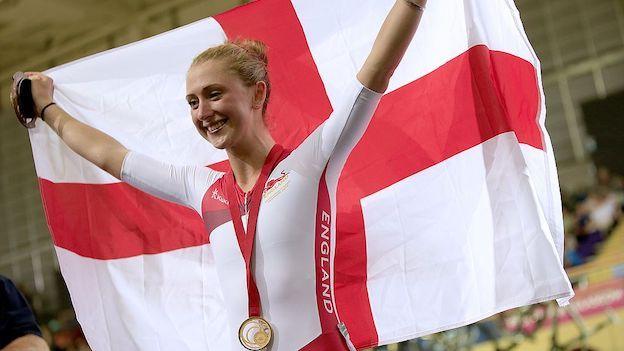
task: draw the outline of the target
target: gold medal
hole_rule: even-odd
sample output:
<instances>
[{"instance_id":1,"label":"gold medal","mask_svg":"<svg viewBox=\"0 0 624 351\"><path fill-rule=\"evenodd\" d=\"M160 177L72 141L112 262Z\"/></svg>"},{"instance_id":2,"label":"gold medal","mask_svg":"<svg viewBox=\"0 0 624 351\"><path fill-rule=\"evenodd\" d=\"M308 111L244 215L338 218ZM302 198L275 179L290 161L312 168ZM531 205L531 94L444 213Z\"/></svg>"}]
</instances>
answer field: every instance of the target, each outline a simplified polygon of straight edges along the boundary
<instances>
[{"instance_id":1,"label":"gold medal","mask_svg":"<svg viewBox=\"0 0 624 351\"><path fill-rule=\"evenodd\" d=\"M239 340L244 347L249 350L257 351L265 349L271 341L272 337L272 330L270 325L266 320L261 317L250 317L242 323L239 329Z\"/></svg>"}]
</instances>

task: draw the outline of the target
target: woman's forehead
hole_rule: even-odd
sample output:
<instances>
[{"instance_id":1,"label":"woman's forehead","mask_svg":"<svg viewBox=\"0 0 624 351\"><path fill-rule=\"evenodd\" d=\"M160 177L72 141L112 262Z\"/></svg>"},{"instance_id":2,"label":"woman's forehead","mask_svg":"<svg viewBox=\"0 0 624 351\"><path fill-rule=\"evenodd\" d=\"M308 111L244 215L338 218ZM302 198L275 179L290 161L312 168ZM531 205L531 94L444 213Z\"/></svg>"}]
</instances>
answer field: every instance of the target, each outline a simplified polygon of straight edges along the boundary
<instances>
[{"instance_id":1,"label":"woman's forehead","mask_svg":"<svg viewBox=\"0 0 624 351\"><path fill-rule=\"evenodd\" d=\"M201 90L205 86L216 84L225 85L235 84L238 77L221 61L210 60L205 62L194 65L189 70L187 74L186 81L187 91L192 91L197 89Z\"/></svg>"},{"instance_id":2,"label":"woman's forehead","mask_svg":"<svg viewBox=\"0 0 624 351\"><path fill-rule=\"evenodd\" d=\"M187 76L187 80L206 79L216 79L229 73L227 67L223 63L219 61L215 61L211 60L193 65L188 71Z\"/></svg>"}]
</instances>

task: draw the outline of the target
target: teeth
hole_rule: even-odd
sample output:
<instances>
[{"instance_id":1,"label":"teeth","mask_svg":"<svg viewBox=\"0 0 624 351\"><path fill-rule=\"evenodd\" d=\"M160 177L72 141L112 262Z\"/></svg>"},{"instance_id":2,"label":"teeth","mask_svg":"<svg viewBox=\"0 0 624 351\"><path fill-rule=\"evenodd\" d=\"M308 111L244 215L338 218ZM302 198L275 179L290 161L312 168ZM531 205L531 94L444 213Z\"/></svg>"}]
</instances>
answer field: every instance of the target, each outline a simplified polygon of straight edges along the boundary
<instances>
[{"instance_id":1,"label":"teeth","mask_svg":"<svg viewBox=\"0 0 624 351\"><path fill-rule=\"evenodd\" d=\"M218 131L225 125L226 121L227 120L220 120L220 121L209 123L204 123L204 127L207 128L209 133L214 133Z\"/></svg>"}]
</instances>

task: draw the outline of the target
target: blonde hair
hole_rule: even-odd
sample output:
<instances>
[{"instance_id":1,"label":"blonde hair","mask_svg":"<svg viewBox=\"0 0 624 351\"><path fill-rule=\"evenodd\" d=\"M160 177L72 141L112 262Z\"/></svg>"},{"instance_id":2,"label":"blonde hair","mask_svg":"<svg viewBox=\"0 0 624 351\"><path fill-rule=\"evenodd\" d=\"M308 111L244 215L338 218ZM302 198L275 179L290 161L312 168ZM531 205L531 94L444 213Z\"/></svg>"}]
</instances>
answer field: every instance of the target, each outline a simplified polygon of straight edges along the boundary
<instances>
[{"instance_id":1,"label":"blonde hair","mask_svg":"<svg viewBox=\"0 0 624 351\"><path fill-rule=\"evenodd\" d=\"M264 116L268 103L271 89L268 73L268 58L266 52L266 46L262 41L248 39L227 41L223 44L213 47L207 49L195 57L190 68L210 60L221 60L226 63L231 70L236 73L247 86L252 86L259 82L265 82L266 86L266 97L262 111Z\"/></svg>"}]
</instances>

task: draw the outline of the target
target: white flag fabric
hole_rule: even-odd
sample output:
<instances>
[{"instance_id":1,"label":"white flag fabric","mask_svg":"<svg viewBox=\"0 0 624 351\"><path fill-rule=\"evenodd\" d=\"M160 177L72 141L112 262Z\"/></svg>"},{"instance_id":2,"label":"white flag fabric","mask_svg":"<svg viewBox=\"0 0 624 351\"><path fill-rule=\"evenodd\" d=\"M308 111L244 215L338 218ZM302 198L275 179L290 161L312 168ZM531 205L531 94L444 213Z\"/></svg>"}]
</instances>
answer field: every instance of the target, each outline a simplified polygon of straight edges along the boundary
<instances>
[{"instance_id":1,"label":"white flag fabric","mask_svg":"<svg viewBox=\"0 0 624 351\"><path fill-rule=\"evenodd\" d=\"M337 184L331 253L332 298L338 318L346 327L357 349L400 341L472 323L503 310L556 298L563 304L574 294L562 266L563 234L560 197L552 146L544 125L545 109L539 62L528 41L512 0L437 0L429 3L415 38L395 74L365 134L349 156ZM394 0L259 0L212 18L49 70L55 82L55 101L76 118L111 135L132 150L175 165L201 165L224 171L226 154L213 148L195 132L185 100L185 74L194 56L206 48L237 37L262 39L268 46L273 91L268 111L270 129L278 142L293 149L330 115L367 55L383 20ZM117 180L71 151L47 126L40 122L29 133L46 215L59 260L80 324L93 350L237 350L241 346L231 346L222 292L205 229L198 215L191 210L147 195ZM311 326L294 326L279 338L297 338L298 331Z\"/></svg>"}]
</instances>

